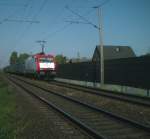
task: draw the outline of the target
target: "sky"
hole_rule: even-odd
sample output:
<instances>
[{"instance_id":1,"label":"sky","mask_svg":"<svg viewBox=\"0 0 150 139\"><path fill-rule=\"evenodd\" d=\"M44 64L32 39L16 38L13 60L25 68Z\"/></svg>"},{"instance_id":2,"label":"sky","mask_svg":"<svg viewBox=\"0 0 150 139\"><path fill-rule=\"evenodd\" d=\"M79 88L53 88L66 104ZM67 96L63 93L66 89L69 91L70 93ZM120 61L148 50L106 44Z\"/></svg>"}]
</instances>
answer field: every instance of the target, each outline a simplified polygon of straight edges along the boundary
<instances>
[{"instance_id":1,"label":"sky","mask_svg":"<svg viewBox=\"0 0 150 139\"><path fill-rule=\"evenodd\" d=\"M86 57L91 58L94 52L95 46L99 44L99 34L98 29L94 28L91 24L86 24L81 16L93 24L98 26L98 18L97 9L92 7L98 6L104 3L101 8L102 8L102 25L103 41L104 45L113 45L130 46L133 50L137 56L139 56L150 52L150 0L0 0L0 67L3 67L9 64L9 58L12 52L17 50L18 54L25 53L34 54L41 51L40 44L36 41L42 40L46 40L45 47L45 52L53 55L62 54L70 58L77 57L78 53L82 57Z\"/></svg>"}]
</instances>

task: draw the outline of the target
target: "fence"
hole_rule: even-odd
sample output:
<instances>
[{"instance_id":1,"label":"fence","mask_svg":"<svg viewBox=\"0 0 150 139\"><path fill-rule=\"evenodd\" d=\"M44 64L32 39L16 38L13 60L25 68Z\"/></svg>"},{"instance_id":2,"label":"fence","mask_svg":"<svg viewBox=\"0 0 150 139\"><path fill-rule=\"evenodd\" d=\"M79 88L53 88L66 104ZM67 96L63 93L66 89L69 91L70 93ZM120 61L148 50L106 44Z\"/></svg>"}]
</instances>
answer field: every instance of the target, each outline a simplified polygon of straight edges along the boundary
<instances>
[{"instance_id":1,"label":"fence","mask_svg":"<svg viewBox=\"0 0 150 139\"><path fill-rule=\"evenodd\" d=\"M138 57L136 58L117 59L115 60L108 60L104 62L104 67L105 79L105 83L108 84L115 84L129 86L135 87L139 88L150 89L150 57ZM58 65L57 70L57 76L61 78L65 78L68 79L85 81L94 82L100 82L100 66L98 63L88 62L83 62L81 63L74 63L62 64Z\"/></svg>"}]
</instances>

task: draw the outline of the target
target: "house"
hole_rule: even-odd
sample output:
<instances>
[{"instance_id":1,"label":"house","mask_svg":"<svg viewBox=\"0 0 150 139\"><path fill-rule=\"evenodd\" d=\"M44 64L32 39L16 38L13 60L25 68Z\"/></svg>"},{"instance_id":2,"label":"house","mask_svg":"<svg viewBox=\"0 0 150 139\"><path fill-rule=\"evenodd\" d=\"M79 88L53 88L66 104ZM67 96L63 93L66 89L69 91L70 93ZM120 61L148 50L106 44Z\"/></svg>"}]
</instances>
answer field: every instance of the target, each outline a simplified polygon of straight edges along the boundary
<instances>
[{"instance_id":1,"label":"house","mask_svg":"<svg viewBox=\"0 0 150 139\"><path fill-rule=\"evenodd\" d=\"M84 62L88 62L92 60L86 57L82 57L80 58L75 58L67 59L67 62L65 63L75 63Z\"/></svg>"},{"instance_id":2,"label":"house","mask_svg":"<svg viewBox=\"0 0 150 139\"><path fill-rule=\"evenodd\" d=\"M103 48L104 52L104 60L118 59L123 58L136 57L135 53L134 52L131 47L127 46L118 46L106 45L103 47L104 49ZM100 46L96 46L95 50L94 51L93 58L92 56L92 61L99 61L100 59Z\"/></svg>"}]
</instances>

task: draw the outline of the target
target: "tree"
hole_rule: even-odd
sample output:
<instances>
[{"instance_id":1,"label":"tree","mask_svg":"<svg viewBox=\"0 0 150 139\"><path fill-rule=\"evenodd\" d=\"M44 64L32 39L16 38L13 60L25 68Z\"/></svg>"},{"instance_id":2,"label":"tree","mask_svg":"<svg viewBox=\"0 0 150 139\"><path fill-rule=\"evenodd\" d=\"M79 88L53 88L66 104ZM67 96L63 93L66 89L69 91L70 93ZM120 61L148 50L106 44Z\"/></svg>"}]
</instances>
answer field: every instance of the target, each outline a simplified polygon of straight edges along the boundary
<instances>
[{"instance_id":1,"label":"tree","mask_svg":"<svg viewBox=\"0 0 150 139\"><path fill-rule=\"evenodd\" d=\"M18 59L18 55L16 51L12 52L12 53L10 57L10 65L15 64L17 63Z\"/></svg>"},{"instance_id":2,"label":"tree","mask_svg":"<svg viewBox=\"0 0 150 139\"><path fill-rule=\"evenodd\" d=\"M14 53L13 51L10 57L10 65L18 63L24 63L25 61L29 56L29 54L25 53L23 53L18 56L18 53L14 51Z\"/></svg>"},{"instance_id":3,"label":"tree","mask_svg":"<svg viewBox=\"0 0 150 139\"><path fill-rule=\"evenodd\" d=\"M29 56L29 54L25 53L21 54L20 54L18 58L18 63L24 63L25 61Z\"/></svg>"},{"instance_id":4,"label":"tree","mask_svg":"<svg viewBox=\"0 0 150 139\"><path fill-rule=\"evenodd\" d=\"M55 57L55 61L59 64L63 64L66 63L66 57L62 55L56 55Z\"/></svg>"}]
</instances>

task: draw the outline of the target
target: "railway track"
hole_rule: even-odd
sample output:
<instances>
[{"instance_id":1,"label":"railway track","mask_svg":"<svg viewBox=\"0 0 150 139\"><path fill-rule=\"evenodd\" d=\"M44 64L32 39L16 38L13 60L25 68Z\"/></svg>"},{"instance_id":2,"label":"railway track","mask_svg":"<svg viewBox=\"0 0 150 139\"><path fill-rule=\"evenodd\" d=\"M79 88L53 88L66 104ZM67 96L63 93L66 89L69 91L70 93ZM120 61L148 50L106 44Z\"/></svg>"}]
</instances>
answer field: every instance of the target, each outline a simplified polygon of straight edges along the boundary
<instances>
[{"instance_id":1,"label":"railway track","mask_svg":"<svg viewBox=\"0 0 150 139\"><path fill-rule=\"evenodd\" d=\"M107 97L95 94L96 93L89 93L87 92L69 88L65 86L59 86L54 84L48 83L41 81L34 80L34 82L38 85L48 89L49 90L53 90L60 93L70 97L87 103L100 108L103 109L105 109L110 112L118 114L129 119L131 119L139 123L141 123L150 127L150 108L148 105L144 105L139 103L135 103L119 99L115 98L115 99L110 98L112 97ZM26 78L26 80L30 80L28 79ZM21 78L23 77L18 77Z\"/></svg>"},{"instance_id":2,"label":"railway track","mask_svg":"<svg viewBox=\"0 0 150 139\"><path fill-rule=\"evenodd\" d=\"M38 108L39 106L39 111L42 112L43 115L47 116L48 120L49 121L45 120L45 121L50 123L44 123L44 126L42 123L42 127L45 128L51 128L49 129L45 129L46 134L41 132L41 134L40 131L44 129L42 129L38 130L39 133L35 133L35 131L34 130L34 134L28 135L26 135L30 137L28 138L54 138L69 139L74 138L83 139L81 138L88 139L93 139L93 137L88 133L80 128L80 126L76 125L70 118L69 120L69 115L61 114L65 112L62 111L54 105L45 99L35 94L27 89L24 85L25 84L20 85L21 81L19 84L16 80L17 79L7 78L7 79L10 84L16 88L17 86L17 90L21 92L22 96L29 100L29 103L31 100L33 104L31 105L37 105ZM39 128L39 124L38 122L41 121L41 120L37 121L37 123L35 128ZM45 126L49 124L52 125L49 127ZM40 136L43 135L42 137ZM48 133L48 137L47 135Z\"/></svg>"},{"instance_id":3,"label":"railway track","mask_svg":"<svg viewBox=\"0 0 150 139\"><path fill-rule=\"evenodd\" d=\"M52 105L56 108L58 108L61 112L65 112L70 118L71 120L76 122L76 124L80 125L81 128L81 124L83 129L88 131L93 137L98 138L106 138L117 139L115 138L122 139L129 138L133 138L139 139L137 138L143 139L141 138L145 139L150 137L150 127L138 123L132 120L122 117L119 115L114 114L93 106L80 101L64 95L61 95L56 92L50 91L33 83L25 81L22 79L17 79L17 84L33 95L39 98L47 103Z\"/></svg>"},{"instance_id":4,"label":"railway track","mask_svg":"<svg viewBox=\"0 0 150 139\"><path fill-rule=\"evenodd\" d=\"M134 95L121 93L113 91L101 89L96 88L92 87L86 87L79 85L72 84L70 83L66 83L57 81L53 81L49 84L51 84L55 85L69 88L74 89L85 92L86 93L99 96L102 96L114 99L123 101L135 104L137 104L150 107L150 98L146 97L136 96Z\"/></svg>"},{"instance_id":5,"label":"railway track","mask_svg":"<svg viewBox=\"0 0 150 139\"><path fill-rule=\"evenodd\" d=\"M92 105L108 111L112 113L115 113L120 115L129 119L131 119L139 123L146 125L150 127L150 107L143 105L144 104L140 105L139 103L133 103L126 101L122 101L119 99L113 99L110 97L104 97L100 95L98 95L94 93L90 93L81 91L74 89L69 88L64 86L64 87L48 83L42 81L34 80L34 84L35 82L37 85L47 89L48 90L52 90L58 93L63 94L72 98L74 98L83 102L85 102ZM24 79L28 81L32 81L31 80L27 79L28 78L23 78ZM17 76L19 77L16 78L21 78L22 80L22 77Z\"/></svg>"}]
</instances>

